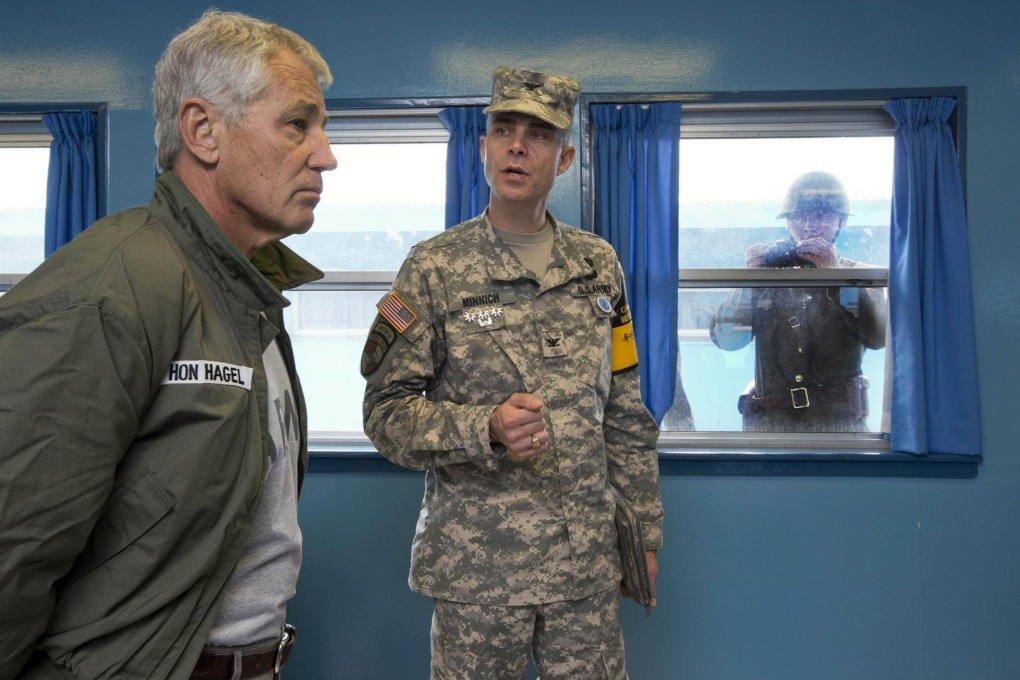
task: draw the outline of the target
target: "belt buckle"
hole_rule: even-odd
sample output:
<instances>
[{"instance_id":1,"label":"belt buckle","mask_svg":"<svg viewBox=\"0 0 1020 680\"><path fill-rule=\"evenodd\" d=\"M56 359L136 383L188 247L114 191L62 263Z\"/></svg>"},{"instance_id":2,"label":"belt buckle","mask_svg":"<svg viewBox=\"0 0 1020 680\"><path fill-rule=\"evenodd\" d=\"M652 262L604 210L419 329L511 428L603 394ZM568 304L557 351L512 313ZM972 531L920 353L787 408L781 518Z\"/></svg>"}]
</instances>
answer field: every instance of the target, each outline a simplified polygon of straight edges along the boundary
<instances>
[{"instance_id":1,"label":"belt buckle","mask_svg":"<svg viewBox=\"0 0 1020 680\"><path fill-rule=\"evenodd\" d=\"M791 388L790 390L792 405L793 409L802 409L810 406L810 402L807 388L803 387ZM798 395L800 395L800 399L798 399Z\"/></svg>"},{"instance_id":2,"label":"belt buckle","mask_svg":"<svg viewBox=\"0 0 1020 680\"><path fill-rule=\"evenodd\" d=\"M294 640L295 628L289 624L284 624L276 651L274 663L274 677L278 677L280 673L280 669L283 661L283 650Z\"/></svg>"}]
</instances>

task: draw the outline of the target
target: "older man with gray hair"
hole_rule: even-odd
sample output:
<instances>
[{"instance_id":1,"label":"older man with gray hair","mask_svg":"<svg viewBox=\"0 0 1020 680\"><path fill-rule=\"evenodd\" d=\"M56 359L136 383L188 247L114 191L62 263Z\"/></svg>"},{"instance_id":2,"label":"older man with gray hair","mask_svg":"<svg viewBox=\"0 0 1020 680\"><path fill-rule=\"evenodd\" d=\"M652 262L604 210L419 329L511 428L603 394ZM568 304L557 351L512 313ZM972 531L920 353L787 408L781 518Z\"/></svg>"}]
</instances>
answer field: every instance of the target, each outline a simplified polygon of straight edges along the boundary
<instances>
[{"instance_id":1,"label":"older man with gray hair","mask_svg":"<svg viewBox=\"0 0 1020 680\"><path fill-rule=\"evenodd\" d=\"M295 641L295 632L285 621L287 600L294 594L301 558L301 534L297 524L297 495L307 462L305 409L290 342L283 328L284 290L321 277L320 272L277 241L310 228L322 188L322 173L337 167L323 128L327 119L322 91L332 81L328 67L313 47L290 30L239 14L211 11L171 41L157 66L153 90L159 175L150 204L108 216L61 249L0 299L0 433L0 680L53 678L276 679Z\"/></svg>"}]
</instances>

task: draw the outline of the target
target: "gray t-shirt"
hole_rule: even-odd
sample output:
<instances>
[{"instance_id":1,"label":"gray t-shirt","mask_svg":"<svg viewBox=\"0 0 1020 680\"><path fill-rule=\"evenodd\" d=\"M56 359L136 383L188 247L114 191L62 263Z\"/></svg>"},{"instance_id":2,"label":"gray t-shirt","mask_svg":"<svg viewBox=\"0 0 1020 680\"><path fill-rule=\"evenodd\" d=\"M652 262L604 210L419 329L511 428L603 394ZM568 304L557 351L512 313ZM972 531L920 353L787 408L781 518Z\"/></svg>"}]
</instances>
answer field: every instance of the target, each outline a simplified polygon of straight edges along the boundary
<instances>
[{"instance_id":1,"label":"gray t-shirt","mask_svg":"<svg viewBox=\"0 0 1020 680\"><path fill-rule=\"evenodd\" d=\"M275 341L265 350L263 358L267 377L269 449L262 495L247 546L226 586L227 590L207 644L215 646L243 646L278 636L285 621L287 601L294 595L301 562L302 535L297 521L297 471L300 441L299 424L293 390L279 347Z\"/></svg>"}]
</instances>

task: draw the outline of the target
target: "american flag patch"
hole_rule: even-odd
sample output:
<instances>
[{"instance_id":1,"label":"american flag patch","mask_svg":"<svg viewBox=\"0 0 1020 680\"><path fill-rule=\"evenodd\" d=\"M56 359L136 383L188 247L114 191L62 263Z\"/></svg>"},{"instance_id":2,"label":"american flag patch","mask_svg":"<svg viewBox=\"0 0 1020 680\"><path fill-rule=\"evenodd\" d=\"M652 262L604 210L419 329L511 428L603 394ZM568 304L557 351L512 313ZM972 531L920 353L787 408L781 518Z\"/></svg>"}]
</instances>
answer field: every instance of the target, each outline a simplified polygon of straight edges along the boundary
<instances>
[{"instance_id":1,"label":"american flag patch","mask_svg":"<svg viewBox=\"0 0 1020 680\"><path fill-rule=\"evenodd\" d=\"M379 311L382 316L387 319L394 328L399 332L403 333L417 318L416 314L394 293L390 292L385 299L379 306Z\"/></svg>"}]
</instances>

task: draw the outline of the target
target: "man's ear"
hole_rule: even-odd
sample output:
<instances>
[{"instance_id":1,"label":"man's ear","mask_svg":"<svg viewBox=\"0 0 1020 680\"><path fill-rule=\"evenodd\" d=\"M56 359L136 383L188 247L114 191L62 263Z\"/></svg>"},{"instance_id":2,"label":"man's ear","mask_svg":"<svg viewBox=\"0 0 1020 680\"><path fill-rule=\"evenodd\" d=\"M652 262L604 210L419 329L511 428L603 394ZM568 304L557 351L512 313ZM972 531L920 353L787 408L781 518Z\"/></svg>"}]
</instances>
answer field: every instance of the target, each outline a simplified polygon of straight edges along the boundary
<instances>
[{"instance_id":1,"label":"man's ear","mask_svg":"<svg viewBox=\"0 0 1020 680\"><path fill-rule=\"evenodd\" d=\"M219 158L218 135L215 134L217 125L222 124L222 119L214 107L206 100L196 97L191 97L183 101L178 112L178 124L181 135L183 148L188 150L192 155L202 162L208 164L215 164Z\"/></svg>"},{"instance_id":2,"label":"man's ear","mask_svg":"<svg viewBox=\"0 0 1020 680\"><path fill-rule=\"evenodd\" d=\"M486 158L486 136L482 134L479 138L479 150L480 156L484 166Z\"/></svg>"},{"instance_id":3,"label":"man's ear","mask_svg":"<svg viewBox=\"0 0 1020 680\"><path fill-rule=\"evenodd\" d=\"M557 176L562 174L568 170L574 160L576 151L575 147L567 145L563 145L557 169Z\"/></svg>"}]
</instances>

